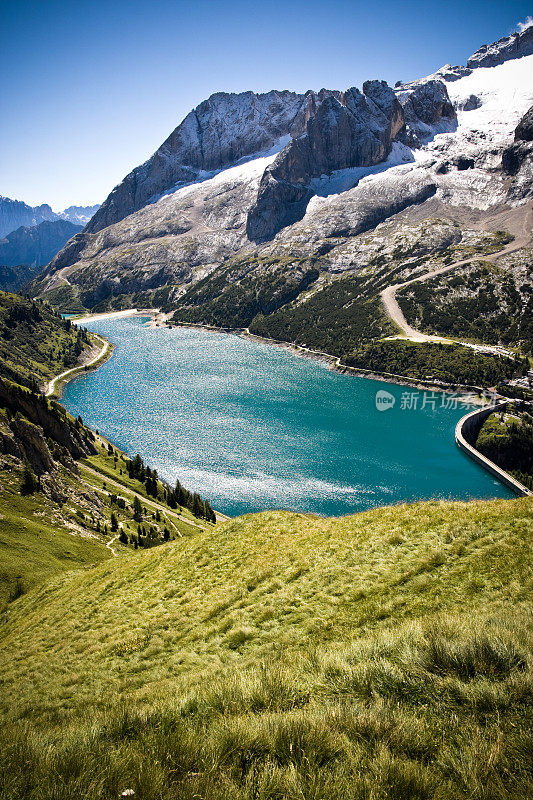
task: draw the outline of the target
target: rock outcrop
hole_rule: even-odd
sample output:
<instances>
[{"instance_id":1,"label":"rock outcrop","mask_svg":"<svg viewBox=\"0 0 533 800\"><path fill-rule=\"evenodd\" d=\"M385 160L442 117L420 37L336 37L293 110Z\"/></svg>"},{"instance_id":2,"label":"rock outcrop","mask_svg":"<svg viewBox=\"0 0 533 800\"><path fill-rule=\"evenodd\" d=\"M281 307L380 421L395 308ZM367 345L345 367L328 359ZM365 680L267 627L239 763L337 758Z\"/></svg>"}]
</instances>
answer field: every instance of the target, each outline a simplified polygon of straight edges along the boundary
<instances>
[{"instance_id":1,"label":"rock outcrop","mask_svg":"<svg viewBox=\"0 0 533 800\"><path fill-rule=\"evenodd\" d=\"M34 470L38 474L52 471L55 467L54 460L75 471L74 460L96 454L97 450L89 436L93 435L83 426L75 423L58 404L47 402L43 396L30 392L0 377L0 405L16 416L8 420L0 441L0 452L7 453L27 459Z\"/></svg>"},{"instance_id":2,"label":"rock outcrop","mask_svg":"<svg viewBox=\"0 0 533 800\"><path fill-rule=\"evenodd\" d=\"M452 130L456 115L445 85L441 80L432 79L410 83L398 88L396 92L398 99L402 105L405 123L405 130L401 138L408 146L417 147L430 138L436 132L434 128L444 117L448 122L447 130Z\"/></svg>"},{"instance_id":3,"label":"rock outcrop","mask_svg":"<svg viewBox=\"0 0 533 800\"><path fill-rule=\"evenodd\" d=\"M308 203L314 193L309 184L312 178L353 167L368 167L384 161L390 153L392 142L405 123L402 108L393 91L385 82L369 81L364 84L362 93L354 87L339 95L329 94L321 98L314 114L310 116L301 136L292 140L265 172L259 190L257 202L248 215L247 234L252 241L264 241L272 238L278 231L303 217Z\"/></svg>"},{"instance_id":4,"label":"rock outcrop","mask_svg":"<svg viewBox=\"0 0 533 800\"><path fill-rule=\"evenodd\" d=\"M489 45L484 45L475 52L467 61L467 67L473 69L481 67L493 67L501 64L507 61L533 54L533 25L530 25L520 32L516 32Z\"/></svg>"},{"instance_id":5,"label":"rock outcrop","mask_svg":"<svg viewBox=\"0 0 533 800\"><path fill-rule=\"evenodd\" d=\"M308 105L308 96L286 91L272 91L265 94L246 92L239 94L216 93L188 114L150 159L127 175L123 181L114 189L87 226L87 232L94 233L118 221L147 204L153 198L159 196L176 185L195 181L207 173L220 169L252 154L272 148L280 138L289 136L295 126L297 131L305 118L305 109Z\"/></svg>"},{"instance_id":6,"label":"rock outcrop","mask_svg":"<svg viewBox=\"0 0 533 800\"><path fill-rule=\"evenodd\" d=\"M502 152L502 168L506 174L513 178L508 191L508 197L511 201L516 200L523 200L533 196L533 105L521 119L515 130L514 142Z\"/></svg>"}]
</instances>

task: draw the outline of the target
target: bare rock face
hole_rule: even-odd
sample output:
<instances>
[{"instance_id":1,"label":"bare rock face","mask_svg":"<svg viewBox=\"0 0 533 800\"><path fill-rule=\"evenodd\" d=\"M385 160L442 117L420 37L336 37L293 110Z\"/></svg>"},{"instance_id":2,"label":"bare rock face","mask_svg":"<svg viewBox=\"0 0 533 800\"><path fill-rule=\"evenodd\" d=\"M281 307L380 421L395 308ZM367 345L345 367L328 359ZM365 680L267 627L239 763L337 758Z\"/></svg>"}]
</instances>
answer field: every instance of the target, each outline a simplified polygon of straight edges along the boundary
<instances>
[{"instance_id":1,"label":"bare rock face","mask_svg":"<svg viewBox=\"0 0 533 800\"><path fill-rule=\"evenodd\" d=\"M438 80L442 80L448 82L454 82L471 74L472 70L461 65L454 65L446 64L434 73L432 77Z\"/></svg>"},{"instance_id":2,"label":"bare rock face","mask_svg":"<svg viewBox=\"0 0 533 800\"><path fill-rule=\"evenodd\" d=\"M468 111L475 110L481 107L482 104L480 99L476 94L472 94L463 101L458 103L455 107L457 111L458 110Z\"/></svg>"},{"instance_id":3,"label":"bare rock face","mask_svg":"<svg viewBox=\"0 0 533 800\"><path fill-rule=\"evenodd\" d=\"M310 115L302 135L292 140L265 172L259 189L257 202L248 215L247 234L252 241L264 241L273 237L278 231L302 218L313 192L309 185L312 178L347 168L372 166L385 160L390 152L393 140L404 125L402 109L393 91L385 82L369 81L363 85L363 93L354 87L342 94L329 93L322 98L314 114Z\"/></svg>"},{"instance_id":4,"label":"bare rock face","mask_svg":"<svg viewBox=\"0 0 533 800\"><path fill-rule=\"evenodd\" d=\"M296 123L305 117L305 109L309 101L308 96L286 91L272 91L265 94L246 92L239 94L216 93L190 112L149 160L135 169L114 189L85 228L91 234L117 222L146 205L151 199L164 193L177 184L195 181L204 173L219 169L257 152L271 148L282 137L287 136Z\"/></svg>"},{"instance_id":5,"label":"bare rock face","mask_svg":"<svg viewBox=\"0 0 533 800\"><path fill-rule=\"evenodd\" d=\"M533 105L521 119L515 131L515 141L533 142Z\"/></svg>"},{"instance_id":6,"label":"bare rock face","mask_svg":"<svg viewBox=\"0 0 533 800\"><path fill-rule=\"evenodd\" d=\"M472 69L482 67L493 67L501 64L507 61L533 54L533 26L529 26L520 33L514 33L509 36L505 37L490 45L484 45L475 52L467 61L467 67Z\"/></svg>"},{"instance_id":7,"label":"bare rock face","mask_svg":"<svg viewBox=\"0 0 533 800\"><path fill-rule=\"evenodd\" d=\"M456 113L450 101L445 84L439 80L432 79L405 85L397 89L396 94L402 106L405 120L405 130L401 139L410 146L417 147L431 136L435 131L431 129L445 117L449 122L450 131L456 118Z\"/></svg>"},{"instance_id":8,"label":"bare rock face","mask_svg":"<svg viewBox=\"0 0 533 800\"><path fill-rule=\"evenodd\" d=\"M513 177L508 193L509 200L513 202L519 202L527 199L533 195L533 105L521 119L515 131L515 142L504 150L502 156L502 169L508 175Z\"/></svg>"}]
</instances>

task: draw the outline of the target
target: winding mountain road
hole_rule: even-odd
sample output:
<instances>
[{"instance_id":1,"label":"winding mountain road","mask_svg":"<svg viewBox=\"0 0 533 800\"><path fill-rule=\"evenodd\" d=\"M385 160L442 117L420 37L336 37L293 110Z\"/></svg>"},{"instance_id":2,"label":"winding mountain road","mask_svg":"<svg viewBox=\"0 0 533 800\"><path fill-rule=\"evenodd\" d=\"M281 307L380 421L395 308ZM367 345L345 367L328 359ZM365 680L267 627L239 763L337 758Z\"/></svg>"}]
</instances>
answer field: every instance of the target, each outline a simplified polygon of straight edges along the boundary
<instances>
[{"instance_id":1,"label":"winding mountain road","mask_svg":"<svg viewBox=\"0 0 533 800\"><path fill-rule=\"evenodd\" d=\"M481 261L488 261L493 262L503 256L527 246L532 240L533 216L533 209L528 209L523 216L523 224L512 242L494 254L474 256L456 261L444 267L433 270L401 283L391 285L381 292L381 298L385 311L395 324L402 330L404 335L413 341L420 342L442 341L443 337L425 334L409 325L396 299L396 292L400 289L414 283L428 280L438 275L446 273L460 266Z\"/></svg>"}]
</instances>

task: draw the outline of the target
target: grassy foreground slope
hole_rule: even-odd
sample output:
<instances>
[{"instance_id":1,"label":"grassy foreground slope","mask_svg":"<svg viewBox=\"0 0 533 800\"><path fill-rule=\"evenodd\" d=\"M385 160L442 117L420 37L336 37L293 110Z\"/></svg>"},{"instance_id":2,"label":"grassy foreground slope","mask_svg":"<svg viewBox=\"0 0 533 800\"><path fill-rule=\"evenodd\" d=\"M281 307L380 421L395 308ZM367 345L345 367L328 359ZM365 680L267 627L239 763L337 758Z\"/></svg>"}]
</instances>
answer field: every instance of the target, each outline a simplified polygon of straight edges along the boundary
<instances>
[{"instance_id":1,"label":"grassy foreground slope","mask_svg":"<svg viewBox=\"0 0 533 800\"><path fill-rule=\"evenodd\" d=\"M533 795L528 762L531 752L531 640L528 628L531 594L530 541L533 530L533 501L521 500L462 503L431 502L375 510L342 519L321 519L278 511L245 516L189 538L105 562L92 569L61 576L11 603L0 630L0 710L4 723L0 778L1 798L115 798L128 788L143 800L203 798L396 798L400 800L466 798L525 798Z\"/></svg>"}]
</instances>

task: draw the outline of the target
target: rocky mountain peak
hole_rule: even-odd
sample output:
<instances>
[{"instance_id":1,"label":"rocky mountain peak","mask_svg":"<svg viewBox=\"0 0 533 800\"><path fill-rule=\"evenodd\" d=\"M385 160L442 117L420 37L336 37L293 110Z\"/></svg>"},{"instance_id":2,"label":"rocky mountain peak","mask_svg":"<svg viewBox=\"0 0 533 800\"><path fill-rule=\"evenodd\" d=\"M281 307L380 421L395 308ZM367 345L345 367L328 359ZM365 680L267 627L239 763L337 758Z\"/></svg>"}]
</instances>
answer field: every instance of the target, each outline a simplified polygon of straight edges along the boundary
<instances>
[{"instance_id":1,"label":"rocky mountain peak","mask_svg":"<svg viewBox=\"0 0 533 800\"><path fill-rule=\"evenodd\" d=\"M533 25L529 25L520 32L513 33L509 36L504 37L491 44L486 44L479 48L467 61L467 67L472 69L480 67L493 67L501 64L507 61L533 54Z\"/></svg>"},{"instance_id":2,"label":"rocky mountain peak","mask_svg":"<svg viewBox=\"0 0 533 800\"><path fill-rule=\"evenodd\" d=\"M308 109L317 101L308 94L304 95L284 90L259 94L249 91L237 94L219 92L212 95L189 113L148 161L134 170L116 187L88 225L87 231L93 233L122 219L178 184L196 181L206 172L211 172L230 165L245 157L273 147L280 138L291 135L291 131L302 127Z\"/></svg>"},{"instance_id":3,"label":"rocky mountain peak","mask_svg":"<svg viewBox=\"0 0 533 800\"><path fill-rule=\"evenodd\" d=\"M404 142L410 146L417 147L433 133L432 129L443 117L450 121L456 120L456 114L443 81L432 78L401 86L396 89L396 95L402 106L405 120L405 132L402 138Z\"/></svg>"},{"instance_id":4,"label":"rocky mountain peak","mask_svg":"<svg viewBox=\"0 0 533 800\"><path fill-rule=\"evenodd\" d=\"M22 201L14 200L7 197L0 196L0 238L24 225L29 226L37 225L44 221L50 221L58 218L47 203L34 207L32 207Z\"/></svg>"},{"instance_id":5,"label":"rocky mountain peak","mask_svg":"<svg viewBox=\"0 0 533 800\"><path fill-rule=\"evenodd\" d=\"M386 160L391 151L393 141L402 133L414 145L431 134L430 126L438 122L444 116L454 120L456 115L443 82L434 80L423 82L397 93L385 81L373 80L364 83L362 92L354 86L342 93L328 93L309 118L302 135L293 139L280 153L263 175L255 204L248 214L247 235L253 242L262 242L271 238L283 228L301 219L314 192L311 183L313 179L342 170L376 165Z\"/></svg>"}]
</instances>

